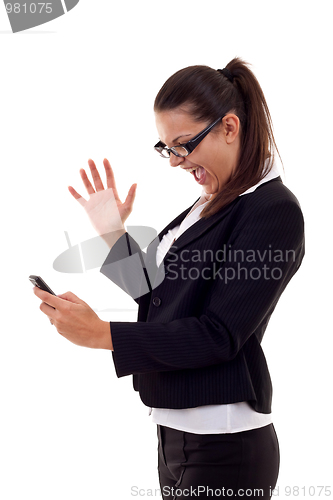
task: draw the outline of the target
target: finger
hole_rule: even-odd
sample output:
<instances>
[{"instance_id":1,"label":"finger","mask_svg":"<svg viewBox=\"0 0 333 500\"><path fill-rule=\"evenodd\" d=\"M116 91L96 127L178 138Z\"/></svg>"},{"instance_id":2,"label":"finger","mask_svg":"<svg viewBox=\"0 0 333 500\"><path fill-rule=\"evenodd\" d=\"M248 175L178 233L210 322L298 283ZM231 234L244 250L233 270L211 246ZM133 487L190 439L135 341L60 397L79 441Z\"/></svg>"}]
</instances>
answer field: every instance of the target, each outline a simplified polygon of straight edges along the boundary
<instances>
[{"instance_id":1,"label":"finger","mask_svg":"<svg viewBox=\"0 0 333 500\"><path fill-rule=\"evenodd\" d=\"M36 287L33 287L33 291L36 296L44 303L49 306L49 310L53 312L53 316L51 313L47 315L53 318L54 318L54 309L63 309L64 301L60 298Z\"/></svg>"},{"instance_id":2,"label":"finger","mask_svg":"<svg viewBox=\"0 0 333 500\"><path fill-rule=\"evenodd\" d=\"M104 187L100 176L96 166L93 160L89 159L88 162L96 190L96 191L100 191L104 190Z\"/></svg>"},{"instance_id":3,"label":"finger","mask_svg":"<svg viewBox=\"0 0 333 500\"><path fill-rule=\"evenodd\" d=\"M68 186L68 189L72 196L83 206L88 202L80 195L77 192L72 186Z\"/></svg>"},{"instance_id":4,"label":"finger","mask_svg":"<svg viewBox=\"0 0 333 500\"><path fill-rule=\"evenodd\" d=\"M85 187L86 187L88 194L90 195L95 193L95 191L84 169L80 169L80 175Z\"/></svg>"},{"instance_id":5,"label":"finger","mask_svg":"<svg viewBox=\"0 0 333 500\"><path fill-rule=\"evenodd\" d=\"M113 171L109 162L106 158L103 161L104 166L106 174L107 183L107 187L113 189L113 191L115 199L120 201L116 186L114 175Z\"/></svg>"},{"instance_id":6,"label":"finger","mask_svg":"<svg viewBox=\"0 0 333 500\"><path fill-rule=\"evenodd\" d=\"M52 325L55 319L55 309L44 302L43 301L40 305L40 309L49 319Z\"/></svg>"},{"instance_id":7,"label":"finger","mask_svg":"<svg viewBox=\"0 0 333 500\"><path fill-rule=\"evenodd\" d=\"M124 205L124 208L128 210L132 210L133 205L135 198L137 186L137 184L133 184L129 190L128 194L123 205Z\"/></svg>"},{"instance_id":8,"label":"finger","mask_svg":"<svg viewBox=\"0 0 333 500\"><path fill-rule=\"evenodd\" d=\"M74 293L70 292L66 292L66 293L58 295L56 296L59 298L73 303L80 304L85 304L85 302L78 298Z\"/></svg>"}]
</instances>

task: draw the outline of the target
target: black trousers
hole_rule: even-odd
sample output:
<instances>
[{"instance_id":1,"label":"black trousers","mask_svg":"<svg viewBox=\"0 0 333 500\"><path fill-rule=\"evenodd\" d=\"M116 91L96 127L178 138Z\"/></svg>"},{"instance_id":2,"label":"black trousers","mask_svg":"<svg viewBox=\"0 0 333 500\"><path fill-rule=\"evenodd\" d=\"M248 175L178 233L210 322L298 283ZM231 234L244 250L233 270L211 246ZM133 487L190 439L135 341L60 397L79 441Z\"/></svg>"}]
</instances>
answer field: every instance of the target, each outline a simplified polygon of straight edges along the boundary
<instances>
[{"instance_id":1,"label":"black trousers","mask_svg":"<svg viewBox=\"0 0 333 500\"><path fill-rule=\"evenodd\" d=\"M161 491L164 500L187 499L203 499L237 497L254 497L266 500L270 499L278 477L280 457L279 452L279 446L274 426L271 424L261 428L229 434L208 434L202 435L181 431L157 425L158 439L158 468Z\"/></svg>"}]
</instances>

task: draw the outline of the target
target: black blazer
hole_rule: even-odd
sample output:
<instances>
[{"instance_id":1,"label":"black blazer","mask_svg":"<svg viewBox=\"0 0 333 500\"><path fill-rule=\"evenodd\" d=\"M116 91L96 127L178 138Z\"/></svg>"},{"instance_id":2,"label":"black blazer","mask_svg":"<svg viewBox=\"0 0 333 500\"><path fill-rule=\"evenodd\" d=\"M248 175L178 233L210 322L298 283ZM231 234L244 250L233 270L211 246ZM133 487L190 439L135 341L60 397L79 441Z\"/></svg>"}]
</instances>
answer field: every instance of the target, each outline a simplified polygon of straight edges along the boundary
<instances>
[{"instance_id":1,"label":"black blazer","mask_svg":"<svg viewBox=\"0 0 333 500\"><path fill-rule=\"evenodd\" d=\"M191 206L168 225L149 246L145 255L127 233L116 241L100 271L134 297L139 304L138 322L111 322L111 332L114 349L113 358L118 377L133 374L133 383L144 404L153 407L180 409L212 404L222 404L246 401L258 412L270 413L272 392L271 380L265 358L260 344L272 313L284 289L300 265L304 254L304 237L303 216L297 199L283 184L279 177L261 185L253 192L239 197L213 216L198 221L179 237L170 249L160 267L156 268L156 248L164 234L183 220Z\"/></svg>"}]
</instances>

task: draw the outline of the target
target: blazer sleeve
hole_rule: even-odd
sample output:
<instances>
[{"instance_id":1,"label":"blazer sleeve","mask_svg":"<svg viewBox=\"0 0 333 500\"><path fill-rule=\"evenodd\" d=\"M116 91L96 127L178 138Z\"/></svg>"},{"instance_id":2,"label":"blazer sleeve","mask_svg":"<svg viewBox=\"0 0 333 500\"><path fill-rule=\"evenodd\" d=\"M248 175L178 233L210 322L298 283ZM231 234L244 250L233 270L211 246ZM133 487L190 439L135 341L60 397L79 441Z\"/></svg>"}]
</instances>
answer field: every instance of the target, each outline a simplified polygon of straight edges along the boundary
<instances>
[{"instance_id":1,"label":"blazer sleeve","mask_svg":"<svg viewBox=\"0 0 333 500\"><path fill-rule=\"evenodd\" d=\"M264 330L278 300L291 278L300 266L304 253L304 233L302 212L295 201L274 202L271 206L262 208L244 220L233 234L230 242L234 251L232 259L226 259L219 266L211 282L209 290L202 298L204 304L203 313L166 322L111 322L111 332L114 349L113 354L117 377L131 374L186 369L193 369L230 361L237 355L251 335L262 328ZM254 251L255 259L248 258L250 251ZM167 286L165 281L158 292L163 294L163 287ZM259 267L262 272L258 278ZM170 294L167 299L172 300Z\"/></svg>"},{"instance_id":2,"label":"blazer sleeve","mask_svg":"<svg viewBox=\"0 0 333 500\"><path fill-rule=\"evenodd\" d=\"M139 302L139 297L151 291L151 286L145 263L146 255L134 239L126 232L116 242L109 253L100 270L100 272L117 285L137 302Z\"/></svg>"}]
</instances>

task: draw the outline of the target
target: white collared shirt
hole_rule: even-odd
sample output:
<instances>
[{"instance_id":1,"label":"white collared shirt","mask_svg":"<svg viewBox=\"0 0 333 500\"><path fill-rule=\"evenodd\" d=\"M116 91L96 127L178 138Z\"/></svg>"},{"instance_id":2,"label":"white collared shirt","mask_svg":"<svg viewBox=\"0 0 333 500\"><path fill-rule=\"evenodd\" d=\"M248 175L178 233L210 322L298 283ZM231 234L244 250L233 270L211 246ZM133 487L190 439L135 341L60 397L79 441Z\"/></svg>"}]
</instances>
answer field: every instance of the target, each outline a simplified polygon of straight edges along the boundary
<instances>
[{"instance_id":1,"label":"white collared shirt","mask_svg":"<svg viewBox=\"0 0 333 500\"><path fill-rule=\"evenodd\" d=\"M152 414L152 421L157 424L173 428L182 431L200 434L234 433L258 428L272 423L272 414L265 414L256 412L246 401L231 404L207 405L194 408L180 409L151 408L149 414ZM156 260L157 266L160 265L173 242L193 224L199 220L201 212L209 201L210 196L203 190L200 198L184 219L181 224L169 230L167 234L162 239L157 249ZM261 185L281 175L275 162L270 172L258 183L238 196L242 196L251 193Z\"/></svg>"}]
</instances>

